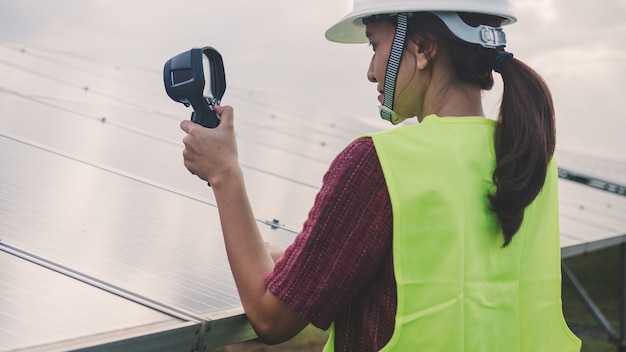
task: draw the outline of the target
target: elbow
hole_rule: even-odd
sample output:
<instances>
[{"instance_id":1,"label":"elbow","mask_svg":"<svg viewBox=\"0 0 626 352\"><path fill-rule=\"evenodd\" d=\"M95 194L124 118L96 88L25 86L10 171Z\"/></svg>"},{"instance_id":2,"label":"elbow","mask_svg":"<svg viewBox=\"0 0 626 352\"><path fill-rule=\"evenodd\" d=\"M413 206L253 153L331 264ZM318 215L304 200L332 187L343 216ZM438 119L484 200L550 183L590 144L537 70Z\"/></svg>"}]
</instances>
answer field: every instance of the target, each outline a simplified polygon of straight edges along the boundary
<instances>
[{"instance_id":1,"label":"elbow","mask_svg":"<svg viewBox=\"0 0 626 352\"><path fill-rule=\"evenodd\" d=\"M294 337L298 332L293 333L285 330L276 326L279 324L265 323L259 323L251 325L253 328L258 338L264 343L268 345L276 345L287 341Z\"/></svg>"},{"instance_id":2,"label":"elbow","mask_svg":"<svg viewBox=\"0 0 626 352\"><path fill-rule=\"evenodd\" d=\"M249 306L244 305L244 310L249 321L260 340L267 344L272 345L278 344L289 340L295 336L308 325L308 321L299 317L296 313L287 307L284 303L268 292L261 300L261 304Z\"/></svg>"},{"instance_id":3,"label":"elbow","mask_svg":"<svg viewBox=\"0 0 626 352\"><path fill-rule=\"evenodd\" d=\"M306 327L309 323L305 320L298 317L295 314L293 315L268 317L266 316L262 318L252 319L248 318L256 334L261 341L269 345L276 345L287 341L295 336Z\"/></svg>"},{"instance_id":4,"label":"elbow","mask_svg":"<svg viewBox=\"0 0 626 352\"><path fill-rule=\"evenodd\" d=\"M261 335L257 334L258 337L260 341L261 341L267 345L277 345L288 341L290 338L285 339L277 336Z\"/></svg>"}]
</instances>

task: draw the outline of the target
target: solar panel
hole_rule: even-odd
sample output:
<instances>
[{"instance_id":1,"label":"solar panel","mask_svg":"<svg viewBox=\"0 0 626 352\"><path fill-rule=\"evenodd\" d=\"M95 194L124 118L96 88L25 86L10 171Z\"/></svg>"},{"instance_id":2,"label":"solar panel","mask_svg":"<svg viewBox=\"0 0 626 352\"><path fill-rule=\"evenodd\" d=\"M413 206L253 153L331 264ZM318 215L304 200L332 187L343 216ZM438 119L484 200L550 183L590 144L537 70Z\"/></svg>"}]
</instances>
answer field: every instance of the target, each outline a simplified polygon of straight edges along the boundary
<instances>
[{"instance_id":1,"label":"solar panel","mask_svg":"<svg viewBox=\"0 0 626 352\"><path fill-rule=\"evenodd\" d=\"M216 346L254 337L244 318L225 255L216 208L209 188L186 171L182 164L182 133L177 126L181 119L138 105L141 95L137 89L124 92L128 85L112 92L136 98L132 106L111 95L97 94L72 82L77 72L57 67L60 60L23 56L17 65L1 71L5 84L1 98L0 164L3 171L0 175L0 224L1 256L8 256L10 250L23 254L23 259L42 258L39 268L54 280L57 267L70 273L75 286L83 284L102 295L110 294L126 304L148 310L173 314L182 323L194 325L193 338L195 344L199 321L212 321L204 346ZM12 339L15 334L26 335L31 332L8 320L0 336L0 350L31 347L44 343L68 342L60 350L83 343L85 336L115 335L107 344L128 339L138 332L141 325L153 326L153 322L140 316L133 326L114 320L102 330L76 333L40 341ZM254 158L246 176L257 181L266 199L313 196L315 191L312 179L293 183L300 176L274 172ZM273 243L287 245L295 234L282 225L289 217L289 207L285 207L279 223L273 227L262 225L262 233ZM162 93L151 98L174 104ZM271 149L271 143L257 147L247 147L257 153L259 148ZM311 168L304 166L292 172L310 172ZM98 301L85 296L86 302L97 305ZM30 297L25 297L20 306L27 306ZM10 286L16 296L20 286ZM57 82L49 76L50 72L57 75ZM64 317L49 310L58 320ZM189 112L176 105L185 116ZM168 334L160 333L161 339L166 339ZM32 76L25 86L25 76ZM56 285L53 280L41 283ZM173 325L163 332L180 327Z\"/></svg>"},{"instance_id":2,"label":"solar panel","mask_svg":"<svg viewBox=\"0 0 626 352\"><path fill-rule=\"evenodd\" d=\"M2 43L0 53L0 159L0 352L17 349L64 350L72 348L143 350L159 345L190 350L200 341L207 348L249 339L255 335L245 320L226 257L215 203L211 190L182 166L180 121L191 113L168 99L162 87L160 67L146 70L120 67L54 52ZM251 199L264 238L283 247L289 244L308 213L324 173L335 154L353 138L375 128L354 117L335 118L315 109L304 113L286 104L278 109L264 92L248 92L229 87L223 102L237 106L236 123L240 157ZM570 256L623 242L626 229L626 198L566 180L559 180L563 256ZM33 324L52 327L34 337ZM577 168L578 158L568 166Z\"/></svg>"},{"instance_id":3,"label":"solar panel","mask_svg":"<svg viewBox=\"0 0 626 352\"><path fill-rule=\"evenodd\" d=\"M127 329L147 333L157 326L165 326L169 329L180 328L191 325L190 323L91 286L6 252L0 250L0 320L0 349L5 352L22 348L42 346L45 351L55 350L51 345L64 340L77 339ZM195 337L192 331L190 337Z\"/></svg>"}]
</instances>

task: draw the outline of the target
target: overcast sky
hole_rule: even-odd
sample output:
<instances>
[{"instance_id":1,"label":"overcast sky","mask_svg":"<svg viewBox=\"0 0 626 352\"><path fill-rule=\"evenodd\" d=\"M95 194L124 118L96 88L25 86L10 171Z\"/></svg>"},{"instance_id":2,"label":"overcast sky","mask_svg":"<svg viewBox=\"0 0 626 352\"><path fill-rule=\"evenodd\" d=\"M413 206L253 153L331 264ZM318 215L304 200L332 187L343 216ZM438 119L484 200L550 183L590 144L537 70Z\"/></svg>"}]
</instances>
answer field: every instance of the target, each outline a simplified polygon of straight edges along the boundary
<instances>
[{"instance_id":1,"label":"overcast sky","mask_svg":"<svg viewBox=\"0 0 626 352\"><path fill-rule=\"evenodd\" d=\"M174 55L194 47L210 45L218 49L225 60L228 88L223 102L227 105L229 90L266 93L273 97L271 102L305 110L312 107L358 116L378 123L375 85L366 82L366 73L372 49L364 45L343 45L327 42L324 38L325 30L350 10L352 0L295 1L291 0L247 1L242 0L204 1L182 0L172 1L136 0L0 0L0 41L46 47L124 65L140 66L148 70L161 71L165 61ZM505 28L509 44L507 49L541 73L552 89L556 104L559 148L626 161L626 117L621 104L626 97L624 83L626 76L626 0L513 0L513 6L519 21ZM499 94L489 94L486 99L486 110L492 115Z\"/></svg>"}]
</instances>

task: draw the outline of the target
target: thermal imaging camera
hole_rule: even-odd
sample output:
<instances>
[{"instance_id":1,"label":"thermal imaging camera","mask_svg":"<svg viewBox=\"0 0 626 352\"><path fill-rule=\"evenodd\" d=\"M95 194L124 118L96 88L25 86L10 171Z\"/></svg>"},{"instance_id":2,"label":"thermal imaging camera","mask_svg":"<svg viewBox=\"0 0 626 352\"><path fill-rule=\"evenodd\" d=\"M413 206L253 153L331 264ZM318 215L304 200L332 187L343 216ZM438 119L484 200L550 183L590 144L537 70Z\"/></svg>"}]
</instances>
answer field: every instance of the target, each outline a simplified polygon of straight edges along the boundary
<instances>
[{"instance_id":1,"label":"thermal imaging camera","mask_svg":"<svg viewBox=\"0 0 626 352\"><path fill-rule=\"evenodd\" d=\"M194 110L191 115L191 120L205 127L214 128L220 124L220 117L214 109L214 105L219 105L226 89L226 82L222 55L214 48L208 46L201 48L194 48L173 57L164 64L164 82L166 91L169 97L175 101L183 104L187 107L191 105Z\"/></svg>"}]
</instances>

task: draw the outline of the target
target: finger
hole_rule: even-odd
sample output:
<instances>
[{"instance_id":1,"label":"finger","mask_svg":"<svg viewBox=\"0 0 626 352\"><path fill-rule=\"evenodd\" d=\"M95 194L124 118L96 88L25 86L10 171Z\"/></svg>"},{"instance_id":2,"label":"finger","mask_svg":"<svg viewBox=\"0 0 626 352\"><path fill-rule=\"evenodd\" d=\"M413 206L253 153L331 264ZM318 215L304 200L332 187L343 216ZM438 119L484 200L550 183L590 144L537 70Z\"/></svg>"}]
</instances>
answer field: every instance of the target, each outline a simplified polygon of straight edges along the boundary
<instances>
[{"instance_id":1,"label":"finger","mask_svg":"<svg viewBox=\"0 0 626 352\"><path fill-rule=\"evenodd\" d=\"M215 106L215 111L219 114L221 119L221 123L227 122L231 125L234 117L234 110L232 106L225 105L227 106Z\"/></svg>"},{"instance_id":2,"label":"finger","mask_svg":"<svg viewBox=\"0 0 626 352\"><path fill-rule=\"evenodd\" d=\"M190 173L196 175L196 168L195 170L196 163L194 162L193 153L191 153L188 149L184 149L183 152L183 163Z\"/></svg>"},{"instance_id":3,"label":"finger","mask_svg":"<svg viewBox=\"0 0 626 352\"><path fill-rule=\"evenodd\" d=\"M218 105L214 105L214 108L217 113L221 115L223 114L225 109L230 106L227 105L223 106Z\"/></svg>"},{"instance_id":4,"label":"finger","mask_svg":"<svg viewBox=\"0 0 626 352\"><path fill-rule=\"evenodd\" d=\"M186 152L190 154L185 156L186 157L191 157L191 154L193 150L194 144L193 145L194 136L188 133L182 140Z\"/></svg>"},{"instance_id":5,"label":"finger","mask_svg":"<svg viewBox=\"0 0 626 352\"><path fill-rule=\"evenodd\" d=\"M180 127L184 132L189 133L194 127L195 123L190 120L184 120L180 123Z\"/></svg>"}]
</instances>

